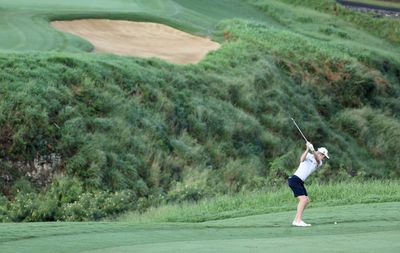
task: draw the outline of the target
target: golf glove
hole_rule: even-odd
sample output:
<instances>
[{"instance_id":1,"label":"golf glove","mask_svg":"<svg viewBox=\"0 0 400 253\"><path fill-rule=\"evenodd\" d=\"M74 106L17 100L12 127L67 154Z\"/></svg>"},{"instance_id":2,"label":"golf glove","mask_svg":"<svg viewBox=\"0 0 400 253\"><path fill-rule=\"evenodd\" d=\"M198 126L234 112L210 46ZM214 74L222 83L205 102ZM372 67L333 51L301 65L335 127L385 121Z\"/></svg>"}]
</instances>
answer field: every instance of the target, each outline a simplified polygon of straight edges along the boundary
<instances>
[{"instance_id":1,"label":"golf glove","mask_svg":"<svg viewBox=\"0 0 400 253\"><path fill-rule=\"evenodd\" d=\"M313 146L314 145L309 142L307 142L307 146L311 152L315 152L315 150Z\"/></svg>"}]
</instances>

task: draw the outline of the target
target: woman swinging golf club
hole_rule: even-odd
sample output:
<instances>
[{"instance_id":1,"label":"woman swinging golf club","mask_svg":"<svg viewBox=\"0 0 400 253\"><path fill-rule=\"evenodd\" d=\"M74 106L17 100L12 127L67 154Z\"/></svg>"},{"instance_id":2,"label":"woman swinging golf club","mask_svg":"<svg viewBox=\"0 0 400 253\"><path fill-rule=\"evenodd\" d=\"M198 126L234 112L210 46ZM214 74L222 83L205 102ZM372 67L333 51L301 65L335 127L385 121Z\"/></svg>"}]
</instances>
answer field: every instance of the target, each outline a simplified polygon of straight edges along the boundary
<instances>
[{"instance_id":1,"label":"woman swinging golf club","mask_svg":"<svg viewBox=\"0 0 400 253\"><path fill-rule=\"evenodd\" d=\"M302 227L312 226L306 223L302 219L302 215L309 201L308 195L305 187L304 186L304 182L309 175L313 172L319 167L322 166L322 162L325 158L329 158L327 149L323 147L319 148L315 152L313 145L307 140L294 120L292 119L294 123L302 135L306 142L306 149L301 156L300 160L300 164L298 168L294 174L288 179L288 183L294 194L294 196L298 198L299 202L297 208L297 212L295 217L291 225ZM311 151L311 153L308 152Z\"/></svg>"}]
</instances>

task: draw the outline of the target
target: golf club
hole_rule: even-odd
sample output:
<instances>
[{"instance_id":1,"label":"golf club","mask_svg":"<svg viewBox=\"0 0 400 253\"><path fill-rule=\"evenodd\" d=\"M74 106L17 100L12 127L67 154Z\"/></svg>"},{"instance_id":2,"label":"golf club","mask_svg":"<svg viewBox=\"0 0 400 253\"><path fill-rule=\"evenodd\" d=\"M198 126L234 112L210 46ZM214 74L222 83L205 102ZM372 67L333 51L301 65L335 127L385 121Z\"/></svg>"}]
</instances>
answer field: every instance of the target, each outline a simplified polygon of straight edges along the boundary
<instances>
[{"instance_id":1,"label":"golf club","mask_svg":"<svg viewBox=\"0 0 400 253\"><path fill-rule=\"evenodd\" d=\"M293 118L291 118L293 122L299 131L306 142L309 142L306 137L305 137L303 133Z\"/></svg>"}]
</instances>

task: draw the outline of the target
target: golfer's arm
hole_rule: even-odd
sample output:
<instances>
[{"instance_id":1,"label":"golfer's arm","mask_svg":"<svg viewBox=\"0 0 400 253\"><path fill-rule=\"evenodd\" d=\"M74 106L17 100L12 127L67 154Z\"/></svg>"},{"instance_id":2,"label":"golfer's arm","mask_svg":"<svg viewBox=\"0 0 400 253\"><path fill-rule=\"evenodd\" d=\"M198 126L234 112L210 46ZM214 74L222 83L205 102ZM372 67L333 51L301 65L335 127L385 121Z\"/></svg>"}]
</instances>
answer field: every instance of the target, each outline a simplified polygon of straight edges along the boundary
<instances>
[{"instance_id":1,"label":"golfer's arm","mask_svg":"<svg viewBox=\"0 0 400 253\"><path fill-rule=\"evenodd\" d=\"M308 153L308 147L302 155L300 159L300 162L304 162L304 160L305 160Z\"/></svg>"}]
</instances>

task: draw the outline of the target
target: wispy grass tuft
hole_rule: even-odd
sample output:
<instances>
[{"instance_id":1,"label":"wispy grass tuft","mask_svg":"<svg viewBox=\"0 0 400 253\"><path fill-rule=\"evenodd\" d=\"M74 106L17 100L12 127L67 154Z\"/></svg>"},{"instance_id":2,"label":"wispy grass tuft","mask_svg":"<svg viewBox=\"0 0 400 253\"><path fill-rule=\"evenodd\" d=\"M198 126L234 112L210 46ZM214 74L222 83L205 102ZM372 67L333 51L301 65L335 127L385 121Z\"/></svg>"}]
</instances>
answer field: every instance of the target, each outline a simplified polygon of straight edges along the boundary
<instances>
[{"instance_id":1,"label":"wispy grass tuft","mask_svg":"<svg viewBox=\"0 0 400 253\"><path fill-rule=\"evenodd\" d=\"M138 223L167 222L198 222L261 214L284 211L295 210L297 203L290 190L286 185L282 185L274 189L269 189L252 192L244 192L232 195L226 195L200 201L196 203L185 203L173 205L168 205L150 209L142 214L135 212L128 213L118 218L119 221ZM316 183L307 186L311 202L308 208L328 206L347 205L366 203L395 202L400 201L400 181L377 180L365 181L364 182L352 180L344 182L324 184Z\"/></svg>"}]
</instances>

